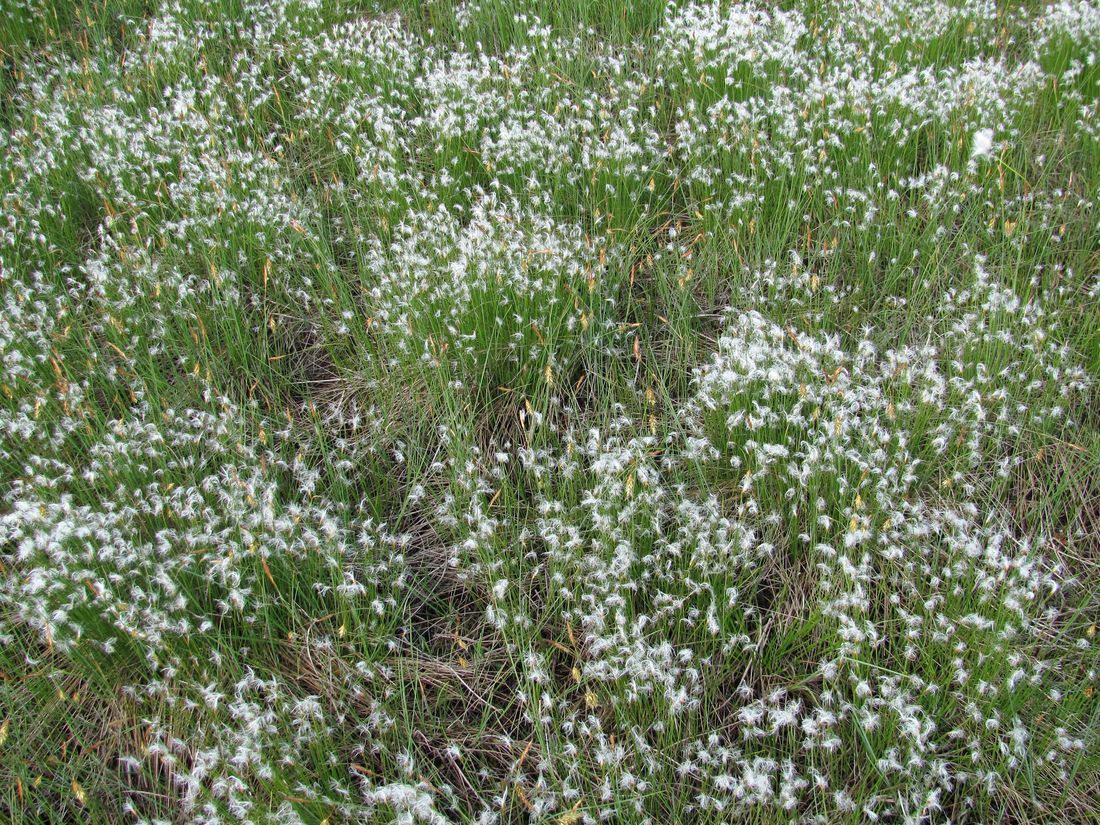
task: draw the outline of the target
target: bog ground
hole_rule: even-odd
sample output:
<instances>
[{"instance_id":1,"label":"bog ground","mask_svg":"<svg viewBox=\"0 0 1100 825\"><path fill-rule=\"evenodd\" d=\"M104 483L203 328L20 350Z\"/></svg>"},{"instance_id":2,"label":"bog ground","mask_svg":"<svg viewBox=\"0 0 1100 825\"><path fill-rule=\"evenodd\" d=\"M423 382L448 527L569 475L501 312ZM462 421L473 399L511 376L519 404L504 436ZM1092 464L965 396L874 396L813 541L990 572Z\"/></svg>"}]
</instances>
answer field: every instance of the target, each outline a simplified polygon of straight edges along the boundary
<instances>
[{"instance_id":1,"label":"bog ground","mask_svg":"<svg viewBox=\"0 0 1100 825\"><path fill-rule=\"evenodd\" d=\"M0 32L0 818L15 823L620 823L1083 824L1100 820L1100 6L959 0L712 2L533 0L3 0Z\"/></svg>"}]
</instances>

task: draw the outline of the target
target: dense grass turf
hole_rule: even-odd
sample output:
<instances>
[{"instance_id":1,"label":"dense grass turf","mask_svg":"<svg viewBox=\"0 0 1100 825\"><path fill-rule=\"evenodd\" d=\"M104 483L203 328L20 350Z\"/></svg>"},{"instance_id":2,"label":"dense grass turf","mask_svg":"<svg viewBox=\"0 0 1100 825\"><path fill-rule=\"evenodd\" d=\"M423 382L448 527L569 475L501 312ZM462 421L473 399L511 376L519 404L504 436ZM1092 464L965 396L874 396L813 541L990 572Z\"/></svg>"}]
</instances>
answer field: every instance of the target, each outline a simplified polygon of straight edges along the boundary
<instances>
[{"instance_id":1,"label":"dense grass turf","mask_svg":"<svg viewBox=\"0 0 1100 825\"><path fill-rule=\"evenodd\" d=\"M1100 641L1100 10L1092 3L1016 4L979 0L833 0L769 3L285 0L6 0L0 24L0 818L36 822L1077 823L1100 819Z\"/></svg>"}]
</instances>

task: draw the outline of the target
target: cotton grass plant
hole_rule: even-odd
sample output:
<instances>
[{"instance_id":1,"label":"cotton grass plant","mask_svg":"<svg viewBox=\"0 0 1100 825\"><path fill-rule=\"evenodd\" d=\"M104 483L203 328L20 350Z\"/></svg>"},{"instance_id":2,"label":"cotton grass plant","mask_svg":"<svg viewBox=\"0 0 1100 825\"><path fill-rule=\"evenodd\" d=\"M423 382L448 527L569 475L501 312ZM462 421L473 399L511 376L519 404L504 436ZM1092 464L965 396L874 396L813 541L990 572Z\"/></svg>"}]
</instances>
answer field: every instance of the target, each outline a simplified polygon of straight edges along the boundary
<instances>
[{"instance_id":1,"label":"cotton grass plant","mask_svg":"<svg viewBox=\"0 0 1100 825\"><path fill-rule=\"evenodd\" d=\"M1086 2L573 3L178 0L170 2L12 0L0 21L0 359L0 809L11 822L782 823L1090 822L1100 816L1098 652L1100 189L1100 10Z\"/></svg>"}]
</instances>

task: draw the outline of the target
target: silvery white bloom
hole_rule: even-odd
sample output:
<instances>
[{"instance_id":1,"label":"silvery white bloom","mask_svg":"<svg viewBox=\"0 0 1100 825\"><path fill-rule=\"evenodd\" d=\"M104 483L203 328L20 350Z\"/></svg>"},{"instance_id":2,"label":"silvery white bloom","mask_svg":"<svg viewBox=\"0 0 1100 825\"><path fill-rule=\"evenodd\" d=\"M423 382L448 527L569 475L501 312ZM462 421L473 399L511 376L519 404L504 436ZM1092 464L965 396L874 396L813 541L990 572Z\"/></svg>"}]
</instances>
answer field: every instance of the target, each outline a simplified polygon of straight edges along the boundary
<instances>
[{"instance_id":1,"label":"silvery white bloom","mask_svg":"<svg viewBox=\"0 0 1100 825\"><path fill-rule=\"evenodd\" d=\"M993 144L993 130L986 128L975 132L972 139L971 155L971 159L975 160L985 158L991 155Z\"/></svg>"}]
</instances>

